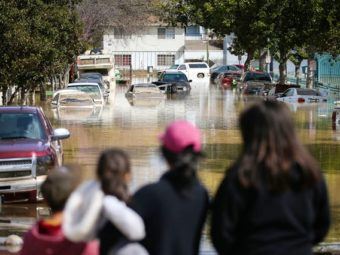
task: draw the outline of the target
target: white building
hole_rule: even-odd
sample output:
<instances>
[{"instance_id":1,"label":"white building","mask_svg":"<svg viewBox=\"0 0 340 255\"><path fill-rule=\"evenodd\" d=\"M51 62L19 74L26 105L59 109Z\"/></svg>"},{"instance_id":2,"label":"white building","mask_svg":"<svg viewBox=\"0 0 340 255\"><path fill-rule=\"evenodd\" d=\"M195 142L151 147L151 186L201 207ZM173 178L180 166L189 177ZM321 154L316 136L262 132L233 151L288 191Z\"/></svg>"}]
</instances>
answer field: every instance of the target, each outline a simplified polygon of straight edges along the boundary
<instances>
[{"instance_id":1,"label":"white building","mask_svg":"<svg viewBox=\"0 0 340 255\"><path fill-rule=\"evenodd\" d=\"M207 55L212 62L219 64L223 64L223 43L216 44L217 41L213 40L208 41L209 44L207 48L206 32L204 28L199 26L190 26L185 28L177 27L168 27L158 22L159 23L152 23L143 29L137 34L128 35L124 34L119 30L114 28L108 29L103 37L103 50L105 54L113 54L115 63L118 68L129 68L131 64L132 70L147 70L148 66L152 66L153 68L158 70L166 68L173 64L179 64L188 61L207 61ZM228 52L228 64L234 64L238 63L238 58Z\"/></svg>"},{"instance_id":2,"label":"white building","mask_svg":"<svg viewBox=\"0 0 340 255\"><path fill-rule=\"evenodd\" d=\"M166 27L158 24L154 24L146 27L137 34L129 35L124 35L118 30L113 28L107 31L103 38L103 51L108 54L113 54L116 66L122 67L131 65L133 70L146 70L149 65L156 69L161 69L169 66L175 63L179 63L184 61L184 52L185 36L183 28Z\"/></svg>"}]
</instances>

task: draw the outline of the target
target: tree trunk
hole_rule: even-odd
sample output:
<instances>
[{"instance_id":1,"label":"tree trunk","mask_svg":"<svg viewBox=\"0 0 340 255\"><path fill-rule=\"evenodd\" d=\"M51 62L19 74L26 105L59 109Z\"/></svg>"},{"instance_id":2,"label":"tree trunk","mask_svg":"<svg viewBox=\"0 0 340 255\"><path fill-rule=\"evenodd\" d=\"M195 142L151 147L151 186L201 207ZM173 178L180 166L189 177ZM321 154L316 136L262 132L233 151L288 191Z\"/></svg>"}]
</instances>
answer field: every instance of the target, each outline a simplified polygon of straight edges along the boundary
<instances>
[{"instance_id":1,"label":"tree trunk","mask_svg":"<svg viewBox=\"0 0 340 255\"><path fill-rule=\"evenodd\" d=\"M35 103L35 90L30 90L29 92L28 99L29 105L34 105Z\"/></svg>"},{"instance_id":2,"label":"tree trunk","mask_svg":"<svg viewBox=\"0 0 340 255\"><path fill-rule=\"evenodd\" d=\"M20 102L20 105L24 105L25 103L26 92L25 88L21 88L20 93L20 100L19 98Z\"/></svg>"},{"instance_id":3,"label":"tree trunk","mask_svg":"<svg viewBox=\"0 0 340 255\"><path fill-rule=\"evenodd\" d=\"M63 88L62 75L60 74L58 75L59 89L63 89L64 87Z\"/></svg>"},{"instance_id":4,"label":"tree trunk","mask_svg":"<svg viewBox=\"0 0 340 255\"><path fill-rule=\"evenodd\" d=\"M299 81L300 71L300 66L301 62L300 64L295 66L295 73L296 81L296 85L299 85Z\"/></svg>"},{"instance_id":5,"label":"tree trunk","mask_svg":"<svg viewBox=\"0 0 340 255\"><path fill-rule=\"evenodd\" d=\"M267 71L265 70L266 64L265 60L266 60L267 51L262 51L261 49L260 54L259 63L259 67L260 71Z\"/></svg>"},{"instance_id":6,"label":"tree trunk","mask_svg":"<svg viewBox=\"0 0 340 255\"><path fill-rule=\"evenodd\" d=\"M244 71L248 71L249 70L249 66L251 61L253 58L254 52L247 52L247 58L244 64Z\"/></svg>"},{"instance_id":7,"label":"tree trunk","mask_svg":"<svg viewBox=\"0 0 340 255\"><path fill-rule=\"evenodd\" d=\"M287 59L280 59L279 66L279 84L286 84L287 76L287 64L286 66Z\"/></svg>"},{"instance_id":8,"label":"tree trunk","mask_svg":"<svg viewBox=\"0 0 340 255\"><path fill-rule=\"evenodd\" d=\"M7 105L7 88L8 87L4 86L2 88L2 105Z\"/></svg>"},{"instance_id":9,"label":"tree trunk","mask_svg":"<svg viewBox=\"0 0 340 255\"><path fill-rule=\"evenodd\" d=\"M46 89L43 83L41 83L40 86L40 101L42 102L46 101Z\"/></svg>"},{"instance_id":10,"label":"tree trunk","mask_svg":"<svg viewBox=\"0 0 340 255\"><path fill-rule=\"evenodd\" d=\"M20 87L17 86L14 92L14 93L11 94L10 98L7 102L8 105L13 103L14 100L20 88Z\"/></svg>"},{"instance_id":11,"label":"tree trunk","mask_svg":"<svg viewBox=\"0 0 340 255\"><path fill-rule=\"evenodd\" d=\"M315 59L309 57L308 60L307 76L306 87L309 88L313 88L314 84L314 70L311 69L313 69L311 65L312 65L312 61Z\"/></svg>"},{"instance_id":12,"label":"tree trunk","mask_svg":"<svg viewBox=\"0 0 340 255\"><path fill-rule=\"evenodd\" d=\"M299 85L300 79L300 69L302 61L302 60L294 63L295 65L295 73L296 81L296 85Z\"/></svg>"}]
</instances>

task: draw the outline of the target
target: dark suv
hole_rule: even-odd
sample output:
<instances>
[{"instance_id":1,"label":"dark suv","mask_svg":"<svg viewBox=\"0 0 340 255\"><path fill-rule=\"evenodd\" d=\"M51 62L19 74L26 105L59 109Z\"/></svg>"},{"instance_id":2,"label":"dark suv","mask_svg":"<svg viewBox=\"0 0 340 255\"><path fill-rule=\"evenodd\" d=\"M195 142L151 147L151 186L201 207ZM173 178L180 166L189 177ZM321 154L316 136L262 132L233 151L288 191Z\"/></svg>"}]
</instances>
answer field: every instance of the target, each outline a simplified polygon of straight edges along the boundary
<instances>
[{"instance_id":1,"label":"dark suv","mask_svg":"<svg viewBox=\"0 0 340 255\"><path fill-rule=\"evenodd\" d=\"M55 166L61 165L63 153L60 140L70 137L69 131L63 128L53 129L49 121L40 107L23 107L17 106L15 107L0 107L0 193L2 202L11 201L36 201L42 199L40 192L40 186L45 179L49 171Z\"/></svg>"},{"instance_id":2,"label":"dark suv","mask_svg":"<svg viewBox=\"0 0 340 255\"><path fill-rule=\"evenodd\" d=\"M247 71L249 72L245 72L241 78L240 82L238 83L239 89L243 94L248 95L263 95L261 96L267 95L269 91L274 85L272 82L272 78L271 77L268 73L264 72L256 71Z\"/></svg>"},{"instance_id":3,"label":"dark suv","mask_svg":"<svg viewBox=\"0 0 340 255\"><path fill-rule=\"evenodd\" d=\"M170 93L172 94L181 92L184 93L189 93L191 89L190 82L192 82L192 80L188 80L186 75L183 72L175 70L166 70L161 73L158 80L159 81L151 82L156 85L160 88L160 90L166 93Z\"/></svg>"}]
</instances>

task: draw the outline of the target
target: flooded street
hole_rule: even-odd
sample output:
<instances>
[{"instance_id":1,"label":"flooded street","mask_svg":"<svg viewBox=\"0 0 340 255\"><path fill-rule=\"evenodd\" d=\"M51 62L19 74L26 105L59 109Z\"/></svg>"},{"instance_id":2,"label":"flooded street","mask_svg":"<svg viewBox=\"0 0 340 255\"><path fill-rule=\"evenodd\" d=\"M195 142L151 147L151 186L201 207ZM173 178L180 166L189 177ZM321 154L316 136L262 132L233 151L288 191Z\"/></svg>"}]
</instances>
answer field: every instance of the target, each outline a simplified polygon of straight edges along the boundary
<instances>
[{"instance_id":1,"label":"flooded street","mask_svg":"<svg viewBox=\"0 0 340 255\"><path fill-rule=\"evenodd\" d=\"M95 174L95 166L99 152L109 147L121 147L130 154L133 164L133 181L131 187L132 191L147 183L157 180L166 169L164 161L160 158L158 136L169 122L178 119L186 119L196 124L202 130L204 150L207 157L200 167L199 176L208 189L212 196L223 177L225 170L236 158L241 148L241 139L237 124L238 117L241 110L254 99L240 97L232 90L222 90L205 82L192 84L191 94L185 97L174 95L167 99L141 100L130 102L125 98L126 86L122 85L117 85L116 89L111 91L108 104L95 110L52 110L49 104L43 106L45 112L50 119L54 127L64 127L70 130L72 136L63 142L64 152L64 160L66 164L72 163L81 165L84 179L92 178ZM328 183L333 221L331 230L326 241L331 242L340 242L340 197L336 195L340 190L340 161L340 130L333 132L331 120L332 108L332 103L306 105L291 105L299 136L320 163ZM35 205L19 204L21 205L3 205L1 209L0 228L2 237L12 233L21 233L40 215L48 215L48 209L41 204ZM205 246L210 243L205 241Z\"/></svg>"}]
</instances>

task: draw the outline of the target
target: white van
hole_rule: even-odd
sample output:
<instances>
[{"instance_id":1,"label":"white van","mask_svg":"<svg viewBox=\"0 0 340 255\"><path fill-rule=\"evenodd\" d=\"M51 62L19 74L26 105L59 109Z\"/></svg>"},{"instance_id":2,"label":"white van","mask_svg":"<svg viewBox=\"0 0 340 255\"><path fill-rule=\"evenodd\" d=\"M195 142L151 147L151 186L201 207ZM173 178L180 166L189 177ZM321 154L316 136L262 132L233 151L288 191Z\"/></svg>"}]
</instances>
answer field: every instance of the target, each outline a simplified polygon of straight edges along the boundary
<instances>
[{"instance_id":1,"label":"white van","mask_svg":"<svg viewBox=\"0 0 340 255\"><path fill-rule=\"evenodd\" d=\"M208 78L210 75L210 69L208 65L204 62L188 62L178 66L177 69L178 70L186 74L188 80L192 80Z\"/></svg>"}]
</instances>

